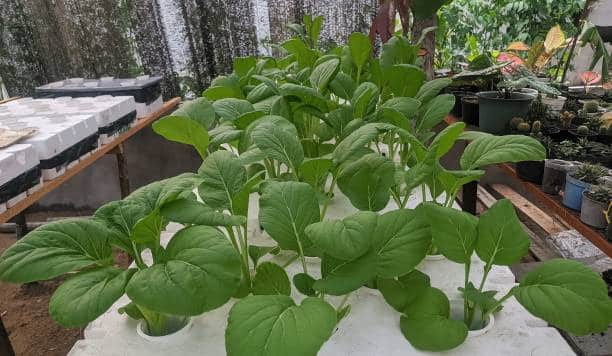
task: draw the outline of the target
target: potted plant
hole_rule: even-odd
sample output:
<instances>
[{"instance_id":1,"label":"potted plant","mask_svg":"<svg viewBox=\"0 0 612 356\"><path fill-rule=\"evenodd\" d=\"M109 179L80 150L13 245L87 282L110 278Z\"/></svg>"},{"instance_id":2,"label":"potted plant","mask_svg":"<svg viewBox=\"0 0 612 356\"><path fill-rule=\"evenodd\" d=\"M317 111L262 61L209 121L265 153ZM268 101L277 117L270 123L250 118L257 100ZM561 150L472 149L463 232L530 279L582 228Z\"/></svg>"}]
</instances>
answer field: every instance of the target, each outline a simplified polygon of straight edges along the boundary
<instances>
[{"instance_id":1,"label":"potted plant","mask_svg":"<svg viewBox=\"0 0 612 356\"><path fill-rule=\"evenodd\" d=\"M604 185L594 185L583 192L583 197L580 217L581 221L588 225L601 229L606 228L608 224L604 214L607 210L612 200L612 188Z\"/></svg>"},{"instance_id":2,"label":"potted plant","mask_svg":"<svg viewBox=\"0 0 612 356\"><path fill-rule=\"evenodd\" d=\"M530 182L540 185L542 182L544 171L544 160L539 161L521 161L516 163L516 172L519 177L524 180ZM521 134L528 135L543 143L545 148L549 151L550 141L548 138L542 135L541 130L542 125L540 121L535 121L531 124L525 122L521 122L516 125L517 131ZM521 120L514 120L519 118L513 118L515 123ZM512 121L510 125L513 125Z\"/></svg>"},{"instance_id":3,"label":"potted plant","mask_svg":"<svg viewBox=\"0 0 612 356\"><path fill-rule=\"evenodd\" d=\"M568 207L574 210L580 210L582 203L583 192L592 185L597 183L598 179L606 175L608 171L603 167L599 165L588 164L584 164L567 173L563 199L563 204Z\"/></svg>"},{"instance_id":4,"label":"potted plant","mask_svg":"<svg viewBox=\"0 0 612 356\"><path fill-rule=\"evenodd\" d=\"M575 163L571 162L582 155L583 149L579 144L569 141L564 141L560 143L551 142L549 151L549 158L545 160L545 164L542 182L542 189L546 194L557 195L565 186L566 175L575 165Z\"/></svg>"}]
</instances>

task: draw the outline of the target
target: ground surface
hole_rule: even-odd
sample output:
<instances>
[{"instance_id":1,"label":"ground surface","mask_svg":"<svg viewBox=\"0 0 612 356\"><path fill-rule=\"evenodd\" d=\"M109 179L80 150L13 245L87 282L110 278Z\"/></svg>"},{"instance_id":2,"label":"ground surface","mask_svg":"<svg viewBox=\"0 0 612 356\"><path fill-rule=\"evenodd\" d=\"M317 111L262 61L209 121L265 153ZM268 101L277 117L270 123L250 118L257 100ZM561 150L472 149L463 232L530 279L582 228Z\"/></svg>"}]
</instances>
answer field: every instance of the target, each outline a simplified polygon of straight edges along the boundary
<instances>
[{"instance_id":1,"label":"ground surface","mask_svg":"<svg viewBox=\"0 0 612 356\"><path fill-rule=\"evenodd\" d=\"M51 296L62 281L49 281L24 285L17 285L0 282L0 315L8 333L15 352L17 356L65 356L78 339L82 338L82 329L66 329L58 325L50 318L48 310L48 303ZM15 234L0 233L0 254L17 241ZM126 255L117 255L116 260L121 265L126 266L128 261ZM27 217L30 221L34 220L41 221L47 218L36 213L36 215Z\"/></svg>"}]
</instances>

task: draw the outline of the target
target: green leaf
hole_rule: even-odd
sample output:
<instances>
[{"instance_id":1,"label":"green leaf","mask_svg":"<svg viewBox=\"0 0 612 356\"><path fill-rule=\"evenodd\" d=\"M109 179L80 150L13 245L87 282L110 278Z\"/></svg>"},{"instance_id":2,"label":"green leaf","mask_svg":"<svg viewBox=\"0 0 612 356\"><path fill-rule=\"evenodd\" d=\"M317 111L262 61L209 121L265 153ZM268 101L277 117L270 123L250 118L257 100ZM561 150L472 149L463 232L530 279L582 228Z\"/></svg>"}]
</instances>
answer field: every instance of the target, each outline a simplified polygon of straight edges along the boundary
<instances>
[{"instance_id":1,"label":"green leaf","mask_svg":"<svg viewBox=\"0 0 612 356\"><path fill-rule=\"evenodd\" d=\"M313 289L332 295L344 295L356 290L376 277L377 260L375 251L372 250L364 255L347 261L336 259L328 255L323 256L321 268L323 278L314 282Z\"/></svg>"},{"instance_id":2,"label":"green leaf","mask_svg":"<svg viewBox=\"0 0 612 356\"><path fill-rule=\"evenodd\" d=\"M303 161L300 167L299 171L302 176L304 181L314 187L318 186L324 182L329 174L331 168L334 162L330 159L324 158L315 158L313 159L307 159Z\"/></svg>"},{"instance_id":3,"label":"green leaf","mask_svg":"<svg viewBox=\"0 0 612 356\"><path fill-rule=\"evenodd\" d=\"M357 85L352 77L342 72L338 72L334 78L329 84L329 88L332 93L341 98L346 100L350 100L353 95Z\"/></svg>"},{"instance_id":4,"label":"green leaf","mask_svg":"<svg viewBox=\"0 0 612 356\"><path fill-rule=\"evenodd\" d=\"M354 118L363 118L374 111L379 99L380 93L378 88L375 84L368 82L364 82L355 89L351 102L353 108Z\"/></svg>"},{"instance_id":5,"label":"green leaf","mask_svg":"<svg viewBox=\"0 0 612 356\"><path fill-rule=\"evenodd\" d=\"M277 94L272 88L265 83L261 83L254 87L247 95L246 100L252 103L256 103L271 97Z\"/></svg>"},{"instance_id":6,"label":"green leaf","mask_svg":"<svg viewBox=\"0 0 612 356\"><path fill-rule=\"evenodd\" d=\"M27 283L51 279L89 266L98 265L102 266L112 264L112 253L108 238L109 232L103 225L93 220L79 219L66 220L48 223L36 229L28 234L6 250L0 257L0 280L15 283Z\"/></svg>"},{"instance_id":7,"label":"green leaf","mask_svg":"<svg viewBox=\"0 0 612 356\"><path fill-rule=\"evenodd\" d=\"M137 189L124 199L123 201L132 202L141 206L144 212L143 216L159 208L164 204L173 200L183 197L187 194L192 194L193 189L203 180L198 175L190 173L187 173L159 181L154 182Z\"/></svg>"},{"instance_id":8,"label":"green leaf","mask_svg":"<svg viewBox=\"0 0 612 356\"><path fill-rule=\"evenodd\" d=\"M253 122L259 119L264 116L265 116L265 113L260 111L252 111L254 112L249 112L244 114L237 118L234 122L235 127L241 130L243 130L247 127Z\"/></svg>"},{"instance_id":9,"label":"green leaf","mask_svg":"<svg viewBox=\"0 0 612 356\"><path fill-rule=\"evenodd\" d=\"M471 169L476 169L488 165L506 162L533 161L538 161L546 159L546 150L536 139L522 135L508 135L504 136L482 135L470 143L466 148L461 157L460 162L462 169L466 170Z\"/></svg>"},{"instance_id":10,"label":"green leaf","mask_svg":"<svg viewBox=\"0 0 612 356\"><path fill-rule=\"evenodd\" d=\"M216 101L212 104L217 115L223 119L233 121L242 115L246 113L255 111L255 109L249 101L240 99L230 98L224 98Z\"/></svg>"},{"instance_id":11,"label":"green leaf","mask_svg":"<svg viewBox=\"0 0 612 356\"><path fill-rule=\"evenodd\" d=\"M376 283L377 287L383 296L386 302L396 310L403 313L407 306L415 301L421 295L427 291L430 286L430 280L427 275L417 270L413 270L413 271L396 279L390 279L378 278Z\"/></svg>"},{"instance_id":12,"label":"green leaf","mask_svg":"<svg viewBox=\"0 0 612 356\"><path fill-rule=\"evenodd\" d=\"M162 231L166 224L164 223L163 218L160 214L158 210L154 210L146 216L138 220L134 225L131 232L130 239L135 243L142 244L153 243L157 241Z\"/></svg>"},{"instance_id":13,"label":"green leaf","mask_svg":"<svg viewBox=\"0 0 612 356\"><path fill-rule=\"evenodd\" d=\"M203 181L198 190L203 201L209 206L216 209L222 209L226 208L233 212L233 199L241 190L247 179L247 174L246 170L236 158L233 154L227 151L216 151L206 158L198 171Z\"/></svg>"},{"instance_id":14,"label":"green leaf","mask_svg":"<svg viewBox=\"0 0 612 356\"><path fill-rule=\"evenodd\" d=\"M305 68L313 66L318 56L317 52L307 47L305 43L301 39L297 38L293 38L286 41L281 44L282 47L295 56L300 68Z\"/></svg>"},{"instance_id":15,"label":"green leaf","mask_svg":"<svg viewBox=\"0 0 612 356\"><path fill-rule=\"evenodd\" d=\"M160 213L165 217L171 221L183 224L189 224L209 226L238 226L246 223L246 217L238 215L229 215L216 211L212 208L201 203L190 199L177 199L162 206Z\"/></svg>"},{"instance_id":16,"label":"green leaf","mask_svg":"<svg viewBox=\"0 0 612 356\"><path fill-rule=\"evenodd\" d=\"M209 136L206 128L196 121L188 118L175 116L167 116L153 123L152 127L155 132L168 140L190 145L194 147L202 158L206 158L209 141Z\"/></svg>"},{"instance_id":17,"label":"green leaf","mask_svg":"<svg viewBox=\"0 0 612 356\"><path fill-rule=\"evenodd\" d=\"M464 342L468 334L468 329L463 322L449 319L450 307L448 299L441 290L430 287L405 308L405 315L400 318L400 328L403 334L410 343L417 349L431 351L442 351L451 349L458 346Z\"/></svg>"},{"instance_id":18,"label":"green leaf","mask_svg":"<svg viewBox=\"0 0 612 356\"><path fill-rule=\"evenodd\" d=\"M300 166L304 158L304 154L303 149L299 141L298 137L275 125L269 124L264 124L257 127L253 132L253 140L258 148L265 153L269 157L285 164L295 173Z\"/></svg>"},{"instance_id":19,"label":"green leaf","mask_svg":"<svg viewBox=\"0 0 612 356\"><path fill-rule=\"evenodd\" d=\"M431 148L435 147L436 151L436 157L440 158L446 154L452 148L459 137L463 131L465 127L465 123L461 122L458 122L448 126L438 133L434 138L430 146Z\"/></svg>"},{"instance_id":20,"label":"green leaf","mask_svg":"<svg viewBox=\"0 0 612 356\"><path fill-rule=\"evenodd\" d=\"M434 15L444 4L448 2L447 0L414 0L410 2L410 6L413 14L416 20L421 20L426 19Z\"/></svg>"},{"instance_id":21,"label":"green leaf","mask_svg":"<svg viewBox=\"0 0 612 356\"><path fill-rule=\"evenodd\" d=\"M257 266L259 259L269 253L271 253L279 249L277 248L279 247L269 246L265 246L249 245L248 248L248 253L255 266Z\"/></svg>"},{"instance_id":22,"label":"green leaf","mask_svg":"<svg viewBox=\"0 0 612 356\"><path fill-rule=\"evenodd\" d=\"M305 230L306 234L314 244L316 246L331 256L338 259L348 260L356 258L364 254L369 250L371 243L371 237L376 227L378 215L371 212L359 212L342 220L324 221L309 225Z\"/></svg>"},{"instance_id":23,"label":"green leaf","mask_svg":"<svg viewBox=\"0 0 612 356\"><path fill-rule=\"evenodd\" d=\"M290 83L284 83L279 89L282 95L287 98L291 101L299 101L307 105L312 106L316 108L322 112L326 112L329 110L326 99L314 89L309 87L299 85Z\"/></svg>"},{"instance_id":24,"label":"green leaf","mask_svg":"<svg viewBox=\"0 0 612 356\"><path fill-rule=\"evenodd\" d=\"M241 77L246 76L251 69L255 68L257 61L256 57L252 56L246 57L238 57L234 58L233 65L234 72Z\"/></svg>"},{"instance_id":25,"label":"green leaf","mask_svg":"<svg viewBox=\"0 0 612 356\"><path fill-rule=\"evenodd\" d=\"M340 171L338 175L338 186L356 208L362 210L379 211L387 206L390 196L390 189L395 183L394 175L395 173L395 164L391 160L376 153L372 153L364 156L355 162L347 163Z\"/></svg>"},{"instance_id":26,"label":"green leaf","mask_svg":"<svg viewBox=\"0 0 612 356\"><path fill-rule=\"evenodd\" d=\"M332 111L327 115L326 119L326 123L330 126L335 130L337 136L342 137L346 134L347 126L353 119L352 112L350 109L344 107Z\"/></svg>"},{"instance_id":27,"label":"green leaf","mask_svg":"<svg viewBox=\"0 0 612 356\"><path fill-rule=\"evenodd\" d=\"M108 230L109 238L109 242L114 245L129 253L133 253L133 249L132 242L130 238L132 229L136 222L147 215L148 210L137 202L125 200L121 200L108 203L98 209L94 214L93 219L104 225Z\"/></svg>"},{"instance_id":28,"label":"green leaf","mask_svg":"<svg viewBox=\"0 0 612 356\"><path fill-rule=\"evenodd\" d=\"M404 275L408 273L425 258L431 243L431 235L429 227L426 221L419 216L414 210L400 209L383 214L379 217L377 228L373 235L374 239L373 246L376 251L378 259L377 268L377 276L385 278L391 278Z\"/></svg>"},{"instance_id":29,"label":"green leaf","mask_svg":"<svg viewBox=\"0 0 612 356\"><path fill-rule=\"evenodd\" d=\"M312 288L316 280L308 274L303 273L299 273L293 276L293 283L297 290L301 293L307 296L316 296L316 291Z\"/></svg>"},{"instance_id":30,"label":"green leaf","mask_svg":"<svg viewBox=\"0 0 612 356\"><path fill-rule=\"evenodd\" d=\"M226 349L228 356L313 356L331 336L337 321L335 308L319 298L307 298L303 300L301 305L297 306L289 296L250 296L236 303L230 310L226 332Z\"/></svg>"},{"instance_id":31,"label":"green leaf","mask_svg":"<svg viewBox=\"0 0 612 356\"><path fill-rule=\"evenodd\" d=\"M202 96L207 99L213 101L228 98L234 98L241 99L245 97L242 92L238 86L211 86L202 93Z\"/></svg>"},{"instance_id":32,"label":"green leaf","mask_svg":"<svg viewBox=\"0 0 612 356\"><path fill-rule=\"evenodd\" d=\"M612 302L608 296L607 286L600 276L579 262L568 260L555 259L545 262L524 276L520 284L514 291L515 298L532 314L545 320L556 327L578 335L584 335L595 332L602 332L606 330L612 321Z\"/></svg>"},{"instance_id":33,"label":"green leaf","mask_svg":"<svg viewBox=\"0 0 612 356\"><path fill-rule=\"evenodd\" d=\"M131 318L136 320L140 320L144 319L144 316L136 304L132 302L131 302L119 308L118 311L119 314L125 314Z\"/></svg>"},{"instance_id":34,"label":"green leaf","mask_svg":"<svg viewBox=\"0 0 612 356\"><path fill-rule=\"evenodd\" d=\"M455 97L450 94L444 94L435 97L434 99L430 100L428 104L424 105L421 109L422 114L420 116L417 121L417 126L419 131L430 130L443 121L453 108L455 101Z\"/></svg>"},{"instance_id":35,"label":"green leaf","mask_svg":"<svg viewBox=\"0 0 612 356\"><path fill-rule=\"evenodd\" d=\"M311 243L304 233L304 229L311 224L320 221L320 215L318 201L314 190L307 183L289 182L271 182L264 190L259 202L260 206L259 215L259 219L260 223L268 234L276 241L282 249L295 251L299 251L299 243L305 248L309 247Z\"/></svg>"},{"instance_id":36,"label":"green leaf","mask_svg":"<svg viewBox=\"0 0 612 356\"><path fill-rule=\"evenodd\" d=\"M384 72L384 76L393 94L399 97L414 97L418 92L423 83L426 81L426 74L420 67L410 64L397 64L387 68Z\"/></svg>"},{"instance_id":37,"label":"green leaf","mask_svg":"<svg viewBox=\"0 0 612 356\"><path fill-rule=\"evenodd\" d=\"M322 91L327 88L329 84L334 78L338 72L340 64L339 59L332 59L324 62L315 67L310 76L310 82L312 86L316 88L320 91Z\"/></svg>"},{"instance_id":38,"label":"green leaf","mask_svg":"<svg viewBox=\"0 0 612 356\"><path fill-rule=\"evenodd\" d=\"M455 262L465 264L470 263L471 257L474 251L477 238L477 231L478 219L472 215L455 209L443 207L437 204L431 203L424 203L421 209L416 209L417 213L422 213L424 218L428 220L430 226L434 246L438 248L439 252L449 259Z\"/></svg>"},{"instance_id":39,"label":"green leaf","mask_svg":"<svg viewBox=\"0 0 612 356\"><path fill-rule=\"evenodd\" d=\"M352 59L356 66L360 69L365 65L370 58L372 53L372 45L369 37L366 35L359 32L355 32L350 35L348 40L348 44Z\"/></svg>"},{"instance_id":40,"label":"green leaf","mask_svg":"<svg viewBox=\"0 0 612 356\"><path fill-rule=\"evenodd\" d=\"M476 244L476 252L480 258L488 264L503 265L511 265L520 261L520 259L528 253L530 243L530 239L522 227L511 202L506 199L499 200L481 215L478 224L478 238Z\"/></svg>"},{"instance_id":41,"label":"green leaf","mask_svg":"<svg viewBox=\"0 0 612 356\"><path fill-rule=\"evenodd\" d=\"M463 322L450 319L443 316L435 315L426 317L414 317L402 316L400 319L400 328L403 334L413 347L420 350L439 352L452 349L462 344L466 339L469 331Z\"/></svg>"},{"instance_id":42,"label":"green leaf","mask_svg":"<svg viewBox=\"0 0 612 356\"><path fill-rule=\"evenodd\" d=\"M236 130L233 125L224 124L217 127L209 131L210 139L210 151L218 150L221 145L227 143L231 143L240 139L242 135L243 130Z\"/></svg>"},{"instance_id":43,"label":"green leaf","mask_svg":"<svg viewBox=\"0 0 612 356\"><path fill-rule=\"evenodd\" d=\"M254 295L291 295L291 284L285 270L280 266L271 262L263 262L257 266L255 278L253 280L252 290Z\"/></svg>"},{"instance_id":44,"label":"green leaf","mask_svg":"<svg viewBox=\"0 0 612 356\"><path fill-rule=\"evenodd\" d=\"M94 320L108 310L116 300L124 294L124 290L129 280L136 271L135 269L123 270L111 266L79 273L65 281L54 293L49 302L49 312L54 321L66 328L72 328L81 327Z\"/></svg>"},{"instance_id":45,"label":"green leaf","mask_svg":"<svg viewBox=\"0 0 612 356\"><path fill-rule=\"evenodd\" d=\"M206 129L210 128L214 122L215 118L215 113L214 109L209 101L205 98L196 98L196 99L183 102L179 108L173 112L171 116L176 117L181 117L188 118L199 123L201 125Z\"/></svg>"},{"instance_id":46,"label":"green leaf","mask_svg":"<svg viewBox=\"0 0 612 356\"><path fill-rule=\"evenodd\" d=\"M156 264L148 268L140 270L133 275L126 288L126 292L132 301L139 305L156 312L177 315L198 315L204 312L215 309L226 303L238 288L241 277L241 263L238 255L223 233L213 227L205 226L191 226L183 229L176 233L168 244L164 256L164 262Z\"/></svg>"},{"instance_id":47,"label":"green leaf","mask_svg":"<svg viewBox=\"0 0 612 356\"><path fill-rule=\"evenodd\" d=\"M412 46L410 42L406 37L400 36L392 36L383 46L380 61L380 66L384 69L396 64L416 64L417 56L419 48L418 46Z\"/></svg>"},{"instance_id":48,"label":"green leaf","mask_svg":"<svg viewBox=\"0 0 612 356\"><path fill-rule=\"evenodd\" d=\"M252 148L254 144L252 136L254 131L261 125L271 124L280 128L296 136L298 135L296 127L288 120L283 117L274 115L266 115L256 120L250 124L248 126L244 131L239 146L239 151L244 152Z\"/></svg>"},{"instance_id":49,"label":"green leaf","mask_svg":"<svg viewBox=\"0 0 612 356\"><path fill-rule=\"evenodd\" d=\"M482 313L486 314L499 311L502 308L498 301L494 297L498 292L493 290L487 291L481 291L474 286L472 282L468 282L467 289L462 288L458 288L462 293L464 298L476 307Z\"/></svg>"},{"instance_id":50,"label":"green leaf","mask_svg":"<svg viewBox=\"0 0 612 356\"><path fill-rule=\"evenodd\" d=\"M447 87L452 83L452 79L448 78L440 78L425 82L421 87L415 97L415 99L419 100L421 103L425 104L437 96L443 89Z\"/></svg>"},{"instance_id":51,"label":"green leaf","mask_svg":"<svg viewBox=\"0 0 612 356\"><path fill-rule=\"evenodd\" d=\"M236 215L248 216L249 199L250 195L257 185L264 179L265 171L260 171L259 173L255 173L252 177L250 177L247 181L242 187L239 192L234 195L232 202L232 206L233 210Z\"/></svg>"},{"instance_id":52,"label":"green leaf","mask_svg":"<svg viewBox=\"0 0 612 356\"><path fill-rule=\"evenodd\" d=\"M405 97L395 97L388 100L380 106L383 109L392 109L401 114L405 117L406 121L414 118L420 106L420 102L416 99Z\"/></svg>"},{"instance_id":53,"label":"green leaf","mask_svg":"<svg viewBox=\"0 0 612 356\"><path fill-rule=\"evenodd\" d=\"M372 141L381 134L393 130L394 126L388 124L376 123L369 123L360 127L349 135L337 145L333 153L334 163L339 164L345 161L349 158L356 152L363 149L364 146Z\"/></svg>"}]
</instances>

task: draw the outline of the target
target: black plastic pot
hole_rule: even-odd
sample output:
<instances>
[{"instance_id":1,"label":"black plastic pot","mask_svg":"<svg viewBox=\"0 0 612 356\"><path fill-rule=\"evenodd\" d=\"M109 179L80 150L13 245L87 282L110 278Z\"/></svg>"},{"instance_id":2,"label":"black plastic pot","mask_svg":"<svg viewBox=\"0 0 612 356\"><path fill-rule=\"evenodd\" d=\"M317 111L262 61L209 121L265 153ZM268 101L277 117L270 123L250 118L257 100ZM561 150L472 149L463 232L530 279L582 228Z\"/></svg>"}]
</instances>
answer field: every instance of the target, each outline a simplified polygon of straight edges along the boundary
<instances>
[{"instance_id":1,"label":"black plastic pot","mask_svg":"<svg viewBox=\"0 0 612 356\"><path fill-rule=\"evenodd\" d=\"M545 163L542 181L542 191L548 194L556 195L563 189L565 185L566 175L569 169L575 165L570 162L561 160L553 159L547 159Z\"/></svg>"},{"instance_id":2,"label":"black plastic pot","mask_svg":"<svg viewBox=\"0 0 612 356\"><path fill-rule=\"evenodd\" d=\"M494 134L504 134L509 132L509 122L514 117L519 117L526 118L528 113L530 104L534 97L527 94L514 92L510 93L509 97L505 97L504 93L493 91L481 92L477 94L479 101L479 126L482 131Z\"/></svg>"},{"instance_id":3,"label":"black plastic pot","mask_svg":"<svg viewBox=\"0 0 612 356\"><path fill-rule=\"evenodd\" d=\"M455 96L455 101L454 106L451 112L455 117L460 118L462 117L462 98L467 95L471 94L471 93L461 90L456 90L458 91L454 91L450 92Z\"/></svg>"},{"instance_id":4,"label":"black plastic pot","mask_svg":"<svg viewBox=\"0 0 612 356\"><path fill-rule=\"evenodd\" d=\"M534 183L539 185L542 184L543 177L544 171L544 161L524 161L516 163L516 172L519 177L523 180Z\"/></svg>"},{"instance_id":5,"label":"black plastic pot","mask_svg":"<svg viewBox=\"0 0 612 356\"><path fill-rule=\"evenodd\" d=\"M467 95L462 98L462 121L469 125L478 126L479 116L479 104L477 96Z\"/></svg>"},{"instance_id":6,"label":"black plastic pot","mask_svg":"<svg viewBox=\"0 0 612 356\"><path fill-rule=\"evenodd\" d=\"M598 32L604 42L612 42L612 26L596 26Z\"/></svg>"}]
</instances>

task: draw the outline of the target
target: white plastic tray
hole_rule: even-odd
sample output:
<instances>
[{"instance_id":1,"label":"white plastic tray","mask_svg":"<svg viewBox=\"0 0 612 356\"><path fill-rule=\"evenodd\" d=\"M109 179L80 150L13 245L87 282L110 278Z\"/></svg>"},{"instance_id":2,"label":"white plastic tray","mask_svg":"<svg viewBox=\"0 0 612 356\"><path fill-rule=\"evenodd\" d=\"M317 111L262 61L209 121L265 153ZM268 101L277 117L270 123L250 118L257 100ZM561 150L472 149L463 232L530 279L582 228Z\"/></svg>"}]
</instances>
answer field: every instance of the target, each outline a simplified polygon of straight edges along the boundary
<instances>
[{"instance_id":1,"label":"white plastic tray","mask_svg":"<svg viewBox=\"0 0 612 356\"><path fill-rule=\"evenodd\" d=\"M109 311L90 324L84 331L85 339L77 342L70 352L70 356L181 355L225 356L225 341L224 336L228 313L235 299L218 309L194 318L192 327L188 332L186 340L162 342L152 342L137 335L136 328L137 322L119 314L116 310L130 301L124 295ZM388 306L378 291L363 287L351 295L348 301L352 309L348 316L340 322L335 332L318 354L324 356L389 356L430 355L435 354L414 349L401 333L399 326L400 314ZM575 355L556 329L547 326L545 322L532 316L513 298L504 304L504 308L495 315L495 323L492 329L484 335L468 338L463 345L442 354L463 355L549 355L554 356ZM457 289L463 281L463 266L447 260L425 261L417 268L431 276L432 285L443 290L451 298L459 296ZM495 266L490 273L486 287L504 293L514 286L514 276L508 267ZM257 222L257 208L256 197L251 196L249 218L250 242L256 244L272 244L271 240L260 232ZM356 211L342 193L338 192L329 208L328 218L341 218ZM471 280L479 282L483 272L483 263L475 257L472 266ZM167 242L175 231L182 227L177 224L170 224L161 239ZM296 261L286 269L291 276L302 271L300 263ZM309 259L309 272L318 277L319 269L318 262ZM409 206L414 207L421 199L417 192L410 200ZM287 256L280 255L272 259L280 263L287 261ZM299 301L305 298L294 289L291 295ZM337 306L340 298L326 297L328 301ZM146 261L150 264L151 256L144 256ZM386 210L393 209L394 204L390 203Z\"/></svg>"},{"instance_id":2,"label":"white plastic tray","mask_svg":"<svg viewBox=\"0 0 612 356\"><path fill-rule=\"evenodd\" d=\"M22 174L35 167L39 164L38 154L33 146L29 144L14 144L6 148L0 149L0 187Z\"/></svg>"}]
</instances>

